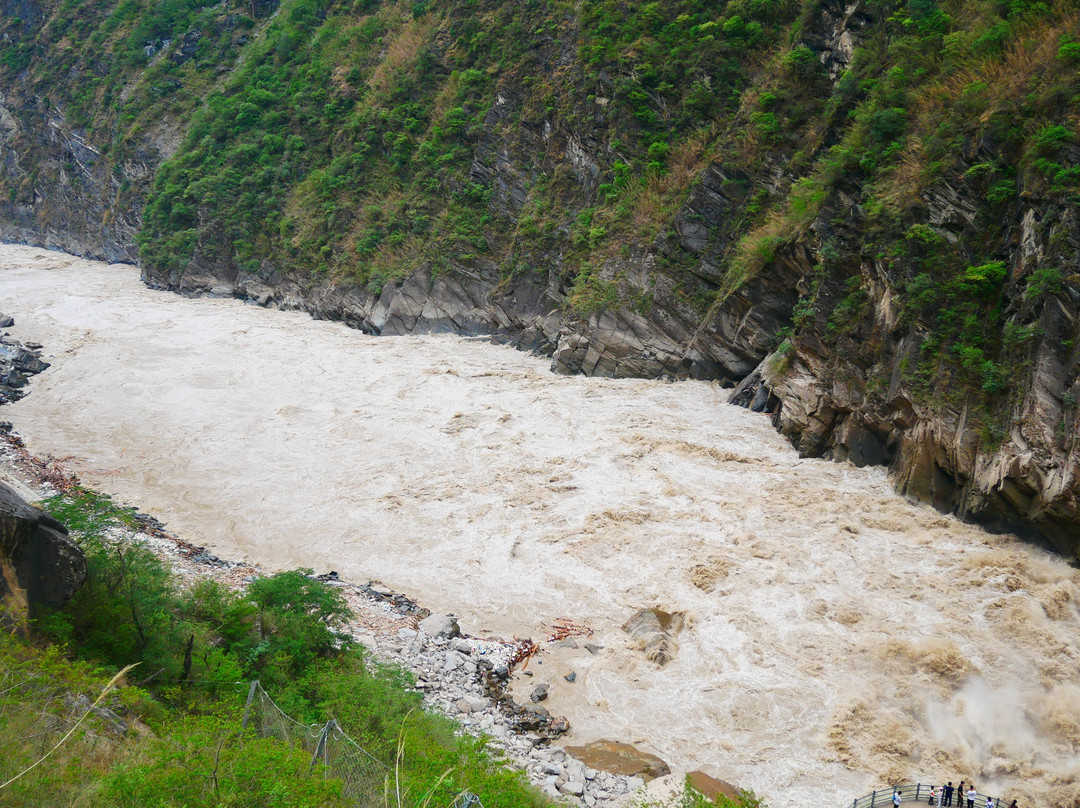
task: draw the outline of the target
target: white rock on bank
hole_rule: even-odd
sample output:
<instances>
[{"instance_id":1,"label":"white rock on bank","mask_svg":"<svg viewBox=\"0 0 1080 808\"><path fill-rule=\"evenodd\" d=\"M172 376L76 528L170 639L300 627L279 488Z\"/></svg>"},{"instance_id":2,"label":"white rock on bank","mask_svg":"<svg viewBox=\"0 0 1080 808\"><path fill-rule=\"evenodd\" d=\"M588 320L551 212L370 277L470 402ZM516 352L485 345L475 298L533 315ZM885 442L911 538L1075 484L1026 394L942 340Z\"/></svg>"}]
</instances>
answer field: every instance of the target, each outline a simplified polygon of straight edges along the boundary
<instances>
[{"instance_id":1,"label":"white rock on bank","mask_svg":"<svg viewBox=\"0 0 1080 808\"><path fill-rule=\"evenodd\" d=\"M432 615L419 622L418 627L424 633L432 637L453 638L460 635L460 628L455 617L448 615Z\"/></svg>"}]
</instances>

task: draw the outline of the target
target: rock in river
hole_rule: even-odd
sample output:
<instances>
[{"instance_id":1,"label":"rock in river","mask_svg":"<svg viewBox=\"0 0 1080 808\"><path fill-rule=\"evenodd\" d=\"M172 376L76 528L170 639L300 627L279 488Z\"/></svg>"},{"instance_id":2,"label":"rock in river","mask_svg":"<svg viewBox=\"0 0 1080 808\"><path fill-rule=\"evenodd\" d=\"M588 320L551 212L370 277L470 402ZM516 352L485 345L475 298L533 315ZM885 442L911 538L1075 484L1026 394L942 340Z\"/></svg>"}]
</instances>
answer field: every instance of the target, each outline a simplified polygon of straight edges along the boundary
<instances>
[{"instance_id":1,"label":"rock in river","mask_svg":"<svg viewBox=\"0 0 1080 808\"><path fill-rule=\"evenodd\" d=\"M588 767L626 776L639 776L647 781L670 774L670 769L667 763L657 756L644 752L629 744L602 739L582 746L567 746L565 751L584 763Z\"/></svg>"}]
</instances>

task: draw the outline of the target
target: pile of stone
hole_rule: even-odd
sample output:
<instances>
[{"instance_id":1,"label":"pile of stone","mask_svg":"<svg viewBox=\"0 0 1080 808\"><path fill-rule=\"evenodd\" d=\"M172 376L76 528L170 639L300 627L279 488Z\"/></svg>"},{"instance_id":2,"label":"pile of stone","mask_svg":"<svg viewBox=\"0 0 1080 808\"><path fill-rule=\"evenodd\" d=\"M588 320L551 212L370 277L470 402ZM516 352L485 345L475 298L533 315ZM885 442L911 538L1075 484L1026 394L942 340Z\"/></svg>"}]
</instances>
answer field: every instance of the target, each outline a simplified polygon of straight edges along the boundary
<instances>
[{"instance_id":1,"label":"pile of stone","mask_svg":"<svg viewBox=\"0 0 1080 808\"><path fill-rule=\"evenodd\" d=\"M491 750L527 773L531 781L553 798L570 798L585 806L606 805L620 796L636 792L645 783L642 778L608 773L591 768L549 742L569 730L569 722L564 717L553 717L539 704L548 687L538 684L528 705L517 704L508 694L509 660L513 657L514 644L499 640L462 636L456 618L446 615L431 615L412 626L403 626L391 635L362 633L356 637L380 657L412 669L427 703L458 721L466 732L487 736Z\"/></svg>"}]
</instances>

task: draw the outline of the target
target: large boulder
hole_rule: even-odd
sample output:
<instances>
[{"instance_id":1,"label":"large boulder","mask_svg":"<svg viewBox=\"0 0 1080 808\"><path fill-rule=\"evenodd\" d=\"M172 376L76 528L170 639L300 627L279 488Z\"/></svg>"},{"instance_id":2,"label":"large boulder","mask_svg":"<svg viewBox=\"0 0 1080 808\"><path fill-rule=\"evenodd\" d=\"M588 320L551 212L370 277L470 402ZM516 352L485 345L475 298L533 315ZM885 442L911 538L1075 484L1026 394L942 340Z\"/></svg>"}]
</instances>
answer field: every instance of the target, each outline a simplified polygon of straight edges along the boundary
<instances>
[{"instance_id":1,"label":"large boulder","mask_svg":"<svg viewBox=\"0 0 1080 808\"><path fill-rule=\"evenodd\" d=\"M629 777L638 776L648 781L671 774L668 764L655 755L643 751L627 743L601 739L582 746L568 746L565 751L589 767L612 773Z\"/></svg>"},{"instance_id":2,"label":"large boulder","mask_svg":"<svg viewBox=\"0 0 1080 808\"><path fill-rule=\"evenodd\" d=\"M456 618L451 615L431 615L418 623L418 628L423 632L431 637L448 639L456 637L460 635L460 629Z\"/></svg>"},{"instance_id":3,"label":"large boulder","mask_svg":"<svg viewBox=\"0 0 1080 808\"><path fill-rule=\"evenodd\" d=\"M637 610L622 627L633 639L638 650L643 651L649 660L661 666L673 659L678 649L676 637L684 626L684 613L670 613L654 608Z\"/></svg>"},{"instance_id":4,"label":"large boulder","mask_svg":"<svg viewBox=\"0 0 1080 808\"><path fill-rule=\"evenodd\" d=\"M57 608L65 604L81 586L86 576L86 560L82 552L70 538L64 526L41 510L26 503L9 487L0 482L0 598L7 609L9 619L18 624L41 607Z\"/></svg>"},{"instance_id":5,"label":"large boulder","mask_svg":"<svg viewBox=\"0 0 1080 808\"><path fill-rule=\"evenodd\" d=\"M723 799L738 802L742 801L742 795L737 787L728 782L714 778L699 770L689 772L686 776L687 785L713 803L720 804Z\"/></svg>"}]
</instances>

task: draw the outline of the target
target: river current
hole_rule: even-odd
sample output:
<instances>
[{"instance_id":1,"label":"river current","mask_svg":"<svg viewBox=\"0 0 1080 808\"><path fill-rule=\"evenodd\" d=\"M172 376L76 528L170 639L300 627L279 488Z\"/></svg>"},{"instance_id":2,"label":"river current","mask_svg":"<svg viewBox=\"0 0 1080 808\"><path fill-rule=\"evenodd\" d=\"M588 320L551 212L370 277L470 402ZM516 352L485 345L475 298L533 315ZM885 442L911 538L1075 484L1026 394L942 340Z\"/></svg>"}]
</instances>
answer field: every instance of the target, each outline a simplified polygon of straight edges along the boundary
<instances>
[{"instance_id":1,"label":"river current","mask_svg":"<svg viewBox=\"0 0 1080 808\"><path fill-rule=\"evenodd\" d=\"M765 417L725 404L727 392L714 384L562 377L548 372L548 361L485 342L449 336L373 337L299 313L269 311L233 300L185 298L144 288L134 267L98 263L36 249L0 245L0 311L15 316L14 337L41 342L52 367L32 380L30 396L1 410L35 453L61 457L83 480L157 517L188 541L271 570L302 565L357 581L376 579L433 609L455 613L466 632L539 637L554 618L589 622L602 652L564 650L543 657L533 680L550 683L552 712L570 716L575 744L603 737L638 743L682 771L696 768L754 790L773 806L837 806L893 782L974 781L981 792L1021 799L1021 806L1080 806L1080 574L1063 560L1008 535L994 535L896 496L883 471L799 457ZM675 659L662 668L647 660L620 627L636 609L653 607L686 615Z\"/></svg>"}]
</instances>

